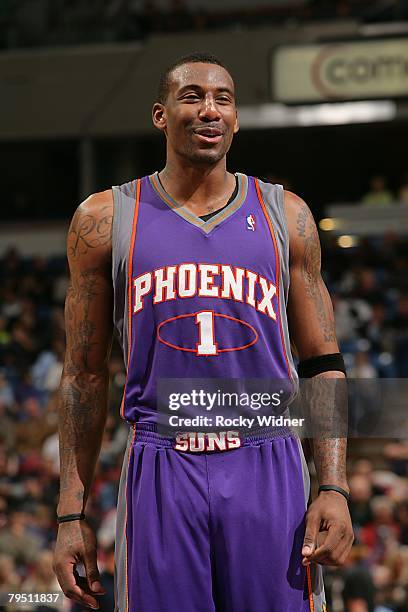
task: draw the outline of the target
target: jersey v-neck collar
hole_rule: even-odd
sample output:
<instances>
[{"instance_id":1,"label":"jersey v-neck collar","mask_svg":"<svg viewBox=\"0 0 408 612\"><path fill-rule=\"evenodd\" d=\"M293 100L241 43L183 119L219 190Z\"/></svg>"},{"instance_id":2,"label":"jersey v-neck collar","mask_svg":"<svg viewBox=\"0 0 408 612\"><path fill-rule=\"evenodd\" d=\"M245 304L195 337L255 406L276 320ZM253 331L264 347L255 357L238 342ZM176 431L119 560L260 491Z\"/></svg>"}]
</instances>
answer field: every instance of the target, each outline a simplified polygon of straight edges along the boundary
<instances>
[{"instance_id":1,"label":"jersey v-neck collar","mask_svg":"<svg viewBox=\"0 0 408 612\"><path fill-rule=\"evenodd\" d=\"M238 193L239 186L238 185L238 179L236 175L235 176L235 185L234 190L226 204L216 210L209 213L203 215L199 215L199 216L203 221L207 221L226 208L236 197Z\"/></svg>"},{"instance_id":2,"label":"jersey v-neck collar","mask_svg":"<svg viewBox=\"0 0 408 612\"><path fill-rule=\"evenodd\" d=\"M174 212L191 224L201 229L207 234L218 225L226 220L242 206L246 198L248 187L248 177L240 173L235 173L238 183L238 187L236 195L226 206L222 208L214 215L206 221L197 216L188 209L175 201L164 189L158 177L158 171L148 177L153 188L162 201Z\"/></svg>"}]
</instances>

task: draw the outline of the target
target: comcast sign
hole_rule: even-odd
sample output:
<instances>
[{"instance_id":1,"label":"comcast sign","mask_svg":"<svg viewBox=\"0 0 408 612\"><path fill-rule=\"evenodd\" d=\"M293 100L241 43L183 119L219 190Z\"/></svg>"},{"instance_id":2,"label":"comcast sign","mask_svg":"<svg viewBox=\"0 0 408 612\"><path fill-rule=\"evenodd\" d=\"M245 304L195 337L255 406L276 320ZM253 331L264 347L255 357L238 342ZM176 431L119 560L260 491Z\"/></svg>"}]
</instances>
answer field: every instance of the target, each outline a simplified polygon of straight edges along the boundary
<instances>
[{"instance_id":1,"label":"comcast sign","mask_svg":"<svg viewBox=\"0 0 408 612\"><path fill-rule=\"evenodd\" d=\"M408 39L393 39L322 45L283 46L277 49L273 55L272 68L273 98L278 101L294 102L332 100L361 99L408 96Z\"/></svg>"}]
</instances>

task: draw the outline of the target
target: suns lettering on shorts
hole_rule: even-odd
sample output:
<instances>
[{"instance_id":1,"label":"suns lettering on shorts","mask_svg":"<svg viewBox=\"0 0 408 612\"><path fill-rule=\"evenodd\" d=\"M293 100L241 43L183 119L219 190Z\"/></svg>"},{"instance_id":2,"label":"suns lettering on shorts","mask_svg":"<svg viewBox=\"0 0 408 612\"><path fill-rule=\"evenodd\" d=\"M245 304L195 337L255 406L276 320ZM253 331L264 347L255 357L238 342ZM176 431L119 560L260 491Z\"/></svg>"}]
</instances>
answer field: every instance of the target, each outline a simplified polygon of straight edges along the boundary
<instances>
[{"instance_id":1,"label":"suns lettering on shorts","mask_svg":"<svg viewBox=\"0 0 408 612\"><path fill-rule=\"evenodd\" d=\"M149 294L153 296L153 305L173 300L177 298L208 297L232 300L238 302L245 303L272 319L276 321L276 315L273 300L277 294L277 289L274 283L268 279L250 270L228 264L184 263L178 266L174 265L164 266L151 272L146 272L132 279L133 297L133 315L143 310L145 301Z\"/></svg>"},{"instance_id":2,"label":"suns lettering on shorts","mask_svg":"<svg viewBox=\"0 0 408 612\"><path fill-rule=\"evenodd\" d=\"M241 446L241 440L238 431L223 431L221 432L210 432L206 433L202 432L178 432L175 438L174 449L181 452L211 452L232 450Z\"/></svg>"}]
</instances>

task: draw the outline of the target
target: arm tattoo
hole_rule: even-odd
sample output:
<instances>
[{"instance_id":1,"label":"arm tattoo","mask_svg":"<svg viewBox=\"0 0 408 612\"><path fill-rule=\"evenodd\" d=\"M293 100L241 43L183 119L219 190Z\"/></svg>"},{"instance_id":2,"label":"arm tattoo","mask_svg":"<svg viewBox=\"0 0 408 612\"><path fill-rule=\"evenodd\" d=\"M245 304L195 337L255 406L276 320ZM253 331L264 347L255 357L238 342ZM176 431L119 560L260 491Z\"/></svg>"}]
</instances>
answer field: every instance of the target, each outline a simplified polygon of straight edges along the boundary
<instances>
[{"instance_id":1,"label":"arm tattoo","mask_svg":"<svg viewBox=\"0 0 408 612\"><path fill-rule=\"evenodd\" d=\"M100 278L97 268L91 268L81 272L79 279L75 284L71 282L68 288L65 311L66 315L66 333L69 340L69 345L66 356L65 372L73 375L80 365L80 370L86 370L89 365L89 354L97 343L93 340L93 336L96 330L96 325L90 318L90 309L92 300L96 297L100 291ZM77 368L73 367L75 362L77 364Z\"/></svg>"},{"instance_id":2,"label":"arm tattoo","mask_svg":"<svg viewBox=\"0 0 408 612\"><path fill-rule=\"evenodd\" d=\"M309 379L302 380L301 385L303 406L306 411L307 420L310 424L313 444L313 453L318 479L321 484L338 484L346 482L346 456L348 421L347 398L347 385L345 377L338 377L334 378L323 375L319 375Z\"/></svg>"},{"instance_id":3,"label":"arm tattoo","mask_svg":"<svg viewBox=\"0 0 408 612\"><path fill-rule=\"evenodd\" d=\"M304 238L306 238L306 225L308 217L308 211L306 207L303 207L300 211L298 215L296 224L297 228L298 236Z\"/></svg>"},{"instance_id":4,"label":"arm tattoo","mask_svg":"<svg viewBox=\"0 0 408 612\"><path fill-rule=\"evenodd\" d=\"M78 375L73 378L69 377L65 377L62 382L60 391L61 403L63 407L63 411L60 417L61 428L64 433L64 439L70 441L74 444L83 444L89 435L90 428L94 425L95 419L101 411L103 412L105 408L105 393L106 383L98 377L94 380L90 381L89 375ZM70 447L63 447L67 452Z\"/></svg>"},{"instance_id":5,"label":"arm tattoo","mask_svg":"<svg viewBox=\"0 0 408 612\"><path fill-rule=\"evenodd\" d=\"M97 327L100 308L107 304L106 283L106 270L96 267L90 267L73 274L67 295L65 310L67 345L63 375L61 381L59 414L61 479L59 509L64 513L81 511L88 495L94 467L99 452L107 411L108 380L107 353L108 347L104 344L108 341ZM105 326L108 322L102 319L100 325Z\"/></svg>"},{"instance_id":6,"label":"arm tattoo","mask_svg":"<svg viewBox=\"0 0 408 612\"><path fill-rule=\"evenodd\" d=\"M86 375L80 375L73 377L63 377L60 390L60 413L59 417L60 437L60 459L61 463L60 486L60 496L67 496L73 502L82 506L88 495L93 465L100 443L103 431L107 408L107 380L103 376L91 379Z\"/></svg>"},{"instance_id":7,"label":"arm tattoo","mask_svg":"<svg viewBox=\"0 0 408 612\"><path fill-rule=\"evenodd\" d=\"M68 254L74 258L80 255L84 255L91 249L109 244L112 236L112 216L110 207L106 206L101 210L101 214L106 212L98 219L94 216L90 214L79 214L74 220L69 232L69 238L72 242L68 250Z\"/></svg>"},{"instance_id":8,"label":"arm tattoo","mask_svg":"<svg viewBox=\"0 0 408 612\"><path fill-rule=\"evenodd\" d=\"M306 295L313 301L321 328L323 332L325 342L335 342L336 340L334 319L331 313L331 309L327 309L327 301L329 298L322 285L320 273L321 261L320 244L317 229L312 215L305 204L301 209L298 214L296 226L298 236L304 240L304 253L302 265L302 275L305 283L306 291Z\"/></svg>"}]
</instances>

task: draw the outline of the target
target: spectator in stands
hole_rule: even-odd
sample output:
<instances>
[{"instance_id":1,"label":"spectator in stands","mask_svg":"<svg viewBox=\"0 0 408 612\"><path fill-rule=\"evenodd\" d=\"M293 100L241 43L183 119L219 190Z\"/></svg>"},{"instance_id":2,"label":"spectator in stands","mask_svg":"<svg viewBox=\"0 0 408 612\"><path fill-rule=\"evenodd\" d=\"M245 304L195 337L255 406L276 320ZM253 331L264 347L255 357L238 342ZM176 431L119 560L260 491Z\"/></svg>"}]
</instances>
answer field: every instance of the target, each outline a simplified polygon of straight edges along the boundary
<instances>
[{"instance_id":1,"label":"spectator in stands","mask_svg":"<svg viewBox=\"0 0 408 612\"><path fill-rule=\"evenodd\" d=\"M370 504L373 514L373 522L365 525L360 532L361 541L371 550L370 559L370 563L381 563L389 550L396 550L399 536L399 527L395 520L394 513L394 502L385 495L381 496L377 496L370 500Z\"/></svg>"},{"instance_id":2,"label":"spectator in stands","mask_svg":"<svg viewBox=\"0 0 408 612\"><path fill-rule=\"evenodd\" d=\"M0 316L0 351L2 346L3 347L7 346L10 342L11 338L10 334L7 329L7 321L5 317L4 316Z\"/></svg>"},{"instance_id":3,"label":"spectator in stands","mask_svg":"<svg viewBox=\"0 0 408 612\"><path fill-rule=\"evenodd\" d=\"M20 586L21 582L20 576L16 570L15 564L12 556L5 554L0 554L0 594L4 594L10 592L18 591Z\"/></svg>"},{"instance_id":4,"label":"spectator in stands","mask_svg":"<svg viewBox=\"0 0 408 612\"><path fill-rule=\"evenodd\" d=\"M386 178L382 175L376 175L371 178L370 183L369 191L363 196L362 201L365 204L372 206L385 206L389 205L393 203L394 199L392 192L387 188L387 183Z\"/></svg>"},{"instance_id":5,"label":"spectator in stands","mask_svg":"<svg viewBox=\"0 0 408 612\"><path fill-rule=\"evenodd\" d=\"M53 570L53 554L51 550L43 550L38 556L32 572L24 582L21 587L21 591L28 593L44 593L61 594L56 602L48 603L42 605L42 609L49 611L57 611L63 609L63 595L60 587ZM22 610L32 610L32 604L22 607Z\"/></svg>"},{"instance_id":6,"label":"spectator in stands","mask_svg":"<svg viewBox=\"0 0 408 612\"><path fill-rule=\"evenodd\" d=\"M398 201L403 205L407 206L408 204L408 173L402 177L402 178L398 191Z\"/></svg>"},{"instance_id":7,"label":"spectator in stands","mask_svg":"<svg viewBox=\"0 0 408 612\"><path fill-rule=\"evenodd\" d=\"M57 426L55 420L51 418L44 418L44 413L37 398L31 397L23 401L22 406L24 417L24 421L19 424L17 428L17 446L20 452L26 452L39 449L47 437L56 431Z\"/></svg>"},{"instance_id":8,"label":"spectator in stands","mask_svg":"<svg viewBox=\"0 0 408 612\"><path fill-rule=\"evenodd\" d=\"M373 518L372 510L370 505L370 501L372 494L372 486L370 481L365 476L359 475L354 475L349 479L350 493L350 513L352 520L353 526L356 530L372 522Z\"/></svg>"},{"instance_id":9,"label":"spectator in stands","mask_svg":"<svg viewBox=\"0 0 408 612\"><path fill-rule=\"evenodd\" d=\"M396 311L393 320L392 326L394 330L394 339L395 343L394 347L395 353L395 359L398 371L396 374L402 378L408 378L408 293L399 296L396 305Z\"/></svg>"},{"instance_id":10,"label":"spectator in stands","mask_svg":"<svg viewBox=\"0 0 408 612\"><path fill-rule=\"evenodd\" d=\"M372 576L366 564L366 549L360 545L354 545L346 563L344 579L343 598L345 609L349 612L374 612L375 588Z\"/></svg>"},{"instance_id":11,"label":"spectator in stands","mask_svg":"<svg viewBox=\"0 0 408 612\"><path fill-rule=\"evenodd\" d=\"M375 608L375 612L394 612L395 610L393 603L392 584L392 573L389 567L380 564L374 566L371 573L372 573L374 583L376 590L376 601L378 605Z\"/></svg>"},{"instance_id":12,"label":"spectator in stands","mask_svg":"<svg viewBox=\"0 0 408 612\"><path fill-rule=\"evenodd\" d=\"M55 339L50 350L44 350L40 353L33 366L31 371L33 380L37 389L52 392L58 390L63 366L63 357L65 349L65 344L59 339Z\"/></svg>"},{"instance_id":13,"label":"spectator in stands","mask_svg":"<svg viewBox=\"0 0 408 612\"><path fill-rule=\"evenodd\" d=\"M399 538L400 544L408 548L408 499L406 499L397 506L396 511L396 519L400 526L400 536Z\"/></svg>"},{"instance_id":14,"label":"spectator in stands","mask_svg":"<svg viewBox=\"0 0 408 612\"><path fill-rule=\"evenodd\" d=\"M372 311L371 307L367 301L359 298L351 298L349 296L335 296L334 300L334 312L336 324L336 330L341 347L343 351L356 350L356 341L363 336L363 331L372 318ZM355 280L353 278L353 290Z\"/></svg>"},{"instance_id":15,"label":"spectator in stands","mask_svg":"<svg viewBox=\"0 0 408 612\"><path fill-rule=\"evenodd\" d=\"M408 440L402 439L386 444L383 449L384 457L388 460L390 469L396 474L404 477L408 477Z\"/></svg>"},{"instance_id":16,"label":"spectator in stands","mask_svg":"<svg viewBox=\"0 0 408 612\"><path fill-rule=\"evenodd\" d=\"M372 379L377 378L377 372L376 370L370 361L369 354L365 351L357 351L354 356L354 363L353 367L349 369L349 375L351 378L362 379Z\"/></svg>"},{"instance_id":17,"label":"spectator in stands","mask_svg":"<svg viewBox=\"0 0 408 612\"><path fill-rule=\"evenodd\" d=\"M41 542L29 533L28 525L30 518L26 512L17 510L10 513L8 525L0 532L0 554L5 554L12 557L17 566L24 566L35 561L41 548Z\"/></svg>"},{"instance_id":18,"label":"spectator in stands","mask_svg":"<svg viewBox=\"0 0 408 612\"><path fill-rule=\"evenodd\" d=\"M358 475L364 477L370 482L372 482L373 466L372 461L364 458L360 458L355 461L352 466L351 471L351 475L354 476Z\"/></svg>"},{"instance_id":19,"label":"spectator in stands","mask_svg":"<svg viewBox=\"0 0 408 612\"><path fill-rule=\"evenodd\" d=\"M2 414L2 408L7 409L13 408L14 400L14 393L12 387L5 376L4 372L0 371L0 419Z\"/></svg>"}]
</instances>

